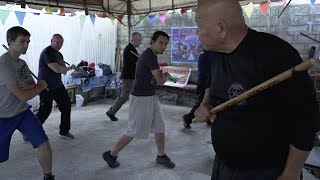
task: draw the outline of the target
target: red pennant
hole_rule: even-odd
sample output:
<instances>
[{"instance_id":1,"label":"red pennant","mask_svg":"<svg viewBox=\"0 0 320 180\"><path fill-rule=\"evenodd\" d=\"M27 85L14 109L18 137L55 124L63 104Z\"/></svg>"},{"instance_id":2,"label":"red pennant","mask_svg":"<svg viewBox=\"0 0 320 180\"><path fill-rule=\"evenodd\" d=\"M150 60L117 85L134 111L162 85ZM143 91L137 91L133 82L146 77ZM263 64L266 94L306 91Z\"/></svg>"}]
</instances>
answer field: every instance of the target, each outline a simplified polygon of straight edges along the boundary
<instances>
[{"instance_id":1,"label":"red pennant","mask_svg":"<svg viewBox=\"0 0 320 180\"><path fill-rule=\"evenodd\" d=\"M264 2L266 3L261 3L260 6L261 12L262 10L263 15L266 15L268 8L270 4L270 2Z\"/></svg>"},{"instance_id":2,"label":"red pennant","mask_svg":"<svg viewBox=\"0 0 320 180\"><path fill-rule=\"evenodd\" d=\"M122 24L123 15L119 15L121 16L117 16L117 18Z\"/></svg>"},{"instance_id":3,"label":"red pennant","mask_svg":"<svg viewBox=\"0 0 320 180\"><path fill-rule=\"evenodd\" d=\"M186 8L182 8L180 11L181 15L187 12L189 10Z\"/></svg>"},{"instance_id":4,"label":"red pennant","mask_svg":"<svg viewBox=\"0 0 320 180\"><path fill-rule=\"evenodd\" d=\"M59 15L61 16L65 16L65 11L63 6L62 8L61 6Z\"/></svg>"},{"instance_id":5,"label":"red pennant","mask_svg":"<svg viewBox=\"0 0 320 180\"><path fill-rule=\"evenodd\" d=\"M106 13L104 10L101 16L103 18L109 17L108 16L107 11Z\"/></svg>"}]
</instances>

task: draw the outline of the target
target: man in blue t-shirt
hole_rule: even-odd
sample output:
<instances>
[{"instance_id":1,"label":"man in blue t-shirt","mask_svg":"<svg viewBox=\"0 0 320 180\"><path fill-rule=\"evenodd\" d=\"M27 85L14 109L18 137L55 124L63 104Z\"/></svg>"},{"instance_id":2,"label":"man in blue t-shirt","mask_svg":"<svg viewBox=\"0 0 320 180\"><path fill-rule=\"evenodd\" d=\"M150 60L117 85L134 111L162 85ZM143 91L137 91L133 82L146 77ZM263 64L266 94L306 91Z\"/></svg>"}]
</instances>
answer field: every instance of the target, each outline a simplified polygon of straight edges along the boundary
<instances>
[{"instance_id":1,"label":"man in blue t-shirt","mask_svg":"<svg viewBox=\"0 0 320 180\"><path fill-rule=\"evenodd\" d=\"M42 52L40 56L39 63L39 79L45 80L48 84L48 88L44 90L40 93L40 107L37 116L40 121L43 124L51 113L53 100L55 100L59 109L61 113L60 135L68 139L74 139L74 136L69 132L71 124L70 122L71 106L71 101L67 92L61 79L61 74L65 75L68 71L76 68L76 66L72 64L70 67L66 67L63 56L59 51L62 46L64 41L63 37L59 34L53 34L51 41L51 45L45 48Z\"/></svg>"},{"instance_id":2,"label":"man in blue t-shirt","mask_svg":"<svg viewBox=\"0 0 320 180\"><path fill-rule=\"evenodd\" d=\"M236 96L289 69L302 62L300 55L289 43L271 34L256 31L248 28L243 17L243 12L238 0L200 0L197 8L196 19L199 32L199 37L206 50L217 52L210 62L210 70L209 85L205 92L205 97L196 111L195 116L198 121L213 121L211 128L212 143L216 154L212 174L212 180L251 180L255 179L268 180L299 180L304 163L313 147L313 143L316 133L319 129L318 107L313 86L307 71L299 72L289 79L222 111L215 114L210 114L210 109Z\"/></svg>"},{"instance_id":3,"label":"man in blue t-shirt","mask_svg":"<svg viewBox=\"0 0 320 180\"><path fill-rule=\"evenodd\" d=\"M165 153L165 124L159 100L156 94L156 84L152 83L155 78L157 85L162 85L169 79L170 75L167 73L161 73L157 57L158 54L162 54L165 50L169 41L169 37L164 31L156 31L153 35L151 39L150 47L141 54L136 65L136 69L135 78L129 99L130 106L129 107L129 112L128 127L125 133L118 141L112 150L107 151L102 154L109 167L114 168L118 167L120 164L117 160L118 153L134 139L132 138L147 139L150 132L155 134L155 141L157 146L158 154L155 161L159 164L169 168L174 168L175 164Z\"/></svg>"},{"instance_id":4,"label":"man in blue t-shirt","mask_svg":"<svg viewBox=\"0 0 320 180\"><path fill-rule=\"evenodd\" d=\"M196 91L197 97L197 101L193 107L188 114L183 115L183 124L186 129L191 129L191 127L192 119L195 118L194 114L195 110L199 107L203 99L207 85L209 75L210 65L210 59L212 59L215 53L204 50L203 53L200 54L198 62L198 75ZM207 121L207 125L211 125L211 121Z\"/></svg>"}]
</instances>

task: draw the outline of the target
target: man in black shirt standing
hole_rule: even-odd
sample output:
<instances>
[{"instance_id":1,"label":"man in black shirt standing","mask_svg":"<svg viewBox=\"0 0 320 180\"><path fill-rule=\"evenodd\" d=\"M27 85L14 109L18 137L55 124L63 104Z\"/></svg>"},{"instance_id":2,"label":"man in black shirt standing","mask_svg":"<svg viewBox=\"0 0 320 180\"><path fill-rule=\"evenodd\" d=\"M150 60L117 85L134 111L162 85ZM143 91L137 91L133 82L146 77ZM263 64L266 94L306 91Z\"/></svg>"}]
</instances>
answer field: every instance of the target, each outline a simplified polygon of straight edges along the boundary
<instances>
[{"instance_id":1,"label":"man in black shirt standing","mask_svg":"<svg viewBox=\"0 0 320 180\"><path fill-rule=\"evenodd\" d=\"M270 34L255 31L247 27L244 20L241 7L238 0L201 0L197 9L196 22L199 29L199 37L206 50L217 52L212 60L209 80L210 84L206 90L204 99L194 115L200 121L206 121L210 119L213 123L211 133L212 141L216 154L212 175L212 180L250 180L254 179L265 180L298 180L303 166L312 148L315 134L319 129L317 125L318 108L312 83L306 71L297 74L290 79L216 114L210 114L209 109L228 100L302 62L300 55L290 44L279 38Z\"/></svg>"},{"instance_id":2,"label":"man in black shirt standing","mask_svg":"<svg viewBox=\"0 0 320 180\"><path fill-rule=\"evenodd\" d=\"M76 68L76 66L72 64L70 67L66 67L63 56L59 51L62 46L64 41L63 37L59 34L53 34L51 41L51 45L45 48L42 52L40 56L39 65L39 71L38 75L40 80L45 80L49 87L40 93L40 107L37 116L40 121L43 124L51 113L53 100L55 100L59 109L61 113L60 135L68 139L74 139L74 136L69 132L71 123L70 124L71 106L71 101L67 92L61 79L61 74L66 74L68 71Z\"/></svg>"},{"instance_id":3,"label":"man in black shirt standing","mask_svg":"<svg viewBox=\"0 0 320 180\"><path fill-rule=\"evenodd\" d=\"M122 83L120 96L118 97L110 108L106 113L106 114L110 119L112 121L117 121L118 119L115 115L117 112L122 106L129 98L130 91L134 80L135 74L136 63L138 59L138 57L137 57L131 53L131 51L135 53L137 53L137 52L136 48L139 47L142 41L142 35L138 32L133 32L131 36L131 41L125 48L123 52L123 68L121 74Z\"/></svg>"},{"instance_id":4,"label":"man in black shirt standing","mask_svg":"<svg viewBox=\"0 0 320 180\"><path fill-rule=\"evenodd\" d=\"M156 94L156 84L152 83L154 79L158 85L163 85L168 80L170 76L167 72L163 73L160 69L158 62L157 54L163 54L163 53L167 47L169 40L169 35L162 31L157 31L152 35L151 40L150 47L141 54L137 63L135 78L130 94L129 103L129 112L128 127L125 133L120 137L113 149L103 153L103 158L107 163L109 167L114 168L118 167L120 164L117 159L119 152L125 147L135 138L140 139L146 139L149 137L149 133L155 133L155 141L157 146L158 154L156 158L156 163L157 163L168 168L175 168L175 163L165 154L165 133L166 129L163 115L159 100Z\"/></svg>"}]
</instances>

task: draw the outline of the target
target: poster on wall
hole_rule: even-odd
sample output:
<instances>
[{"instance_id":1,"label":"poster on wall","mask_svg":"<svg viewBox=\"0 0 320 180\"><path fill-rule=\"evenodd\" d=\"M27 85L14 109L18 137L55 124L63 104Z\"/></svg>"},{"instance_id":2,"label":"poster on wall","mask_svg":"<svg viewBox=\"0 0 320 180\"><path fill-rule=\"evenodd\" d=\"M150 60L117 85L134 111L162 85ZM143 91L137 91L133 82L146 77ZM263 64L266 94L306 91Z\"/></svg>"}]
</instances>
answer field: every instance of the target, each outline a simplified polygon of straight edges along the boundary
<instances>
[{"instance_id":1,"label":"poster on wall","mask_svg":"<svg viewBox=\"0 0 320 180\"><path fill-rule=\"evenodd\" d=\"M171 45L172 49L171 54L171 62L174 63L196 63L198 62L199 54L202 53L203 49L197 34L196 33L197 27L172 27L171 31L172 37Z\"/></svg>"}]
</instances>

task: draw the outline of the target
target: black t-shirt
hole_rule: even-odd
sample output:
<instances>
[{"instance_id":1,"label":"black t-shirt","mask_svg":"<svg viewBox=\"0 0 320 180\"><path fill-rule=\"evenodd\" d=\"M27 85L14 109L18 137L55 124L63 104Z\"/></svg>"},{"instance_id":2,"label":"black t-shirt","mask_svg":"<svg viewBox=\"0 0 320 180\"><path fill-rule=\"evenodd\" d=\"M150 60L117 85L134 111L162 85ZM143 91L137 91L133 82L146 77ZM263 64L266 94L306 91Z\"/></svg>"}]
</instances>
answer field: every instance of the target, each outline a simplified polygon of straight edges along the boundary
<instances>
[{"instance_id":1,"label":"black t-shirt","mask_svg":"<svg viewBox=\"0 0 320 180\"><path fill-rule=\"evenodd\" d=\"M160 66L159 66L157 57L150 48L148 48L141 54L137 63L136 68L135 81L134 79L133 86L131 92L132 95L137 96L152 96L156 94L156 85L152 84L152 82L153 76L151 71L153 70L160 69Z\"/></svg>"},{"instance_id":2,"label":"black t-shirt","mask_svg":"<svg viewBox=\"0 0 320 180\"><path fill-rule=\"evenodd\" d=\"M123 52L123 66L121 74L121 79L134 79L135 75L136 61L137 63L138 58L129 51L132 51L136 53L138 52L130 42L125 48Z\"/></svg>"},{"instance_id":3,"label":"black t-shirt","mask_svg":"<svg viewBox=\"0 0 320 180\"><path fill-rule=\"evenodd\" d=\"M232 107L217 114L217 118L213 125L211 134L214 147L217 154L225 163L231 167L239 169L250 169L283 168L285 164L290 144L301 150L310 151L313 146L313 141L315 133L318 129L317 122L318 108L312 83L306 70L287 80L248 99L243 101ZM213 99L213 105L216 106L238 95L296 65L302 62L299 53L288 43L273 35L256 31L249 29L247 35L235 50L230 53L216 53L211 63L210 93Z\"/></svg>"},{"instance_id":4,"label":"black t-shirt","mask_svg":"<svg viewBox=\"0 0 320 180\"><path fill-rule=\"evenodd\" d=\"M39 79L45 80L48 85L48 88L51 89L64 85L63 84L61 80L61 74L59 73L54 72L49 66L48 68L48 64L53 63L58 63L58 60L63 60L63 55L58 51L57 51L50 46L47 46L42 52L40 56L39 63L39 70L38 75Z\"/></svg>"}]
</instances>

